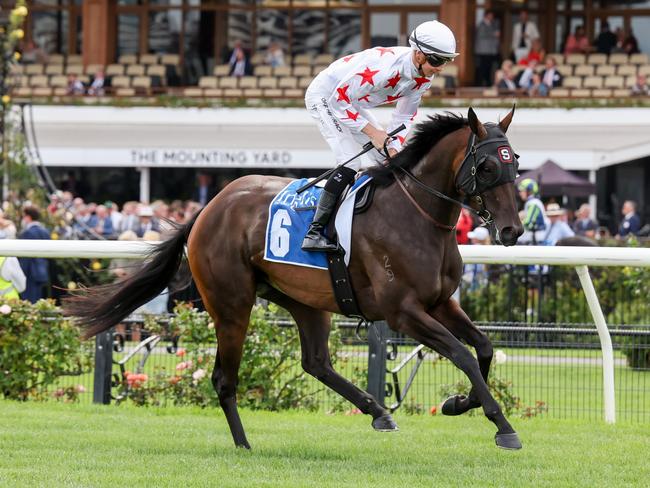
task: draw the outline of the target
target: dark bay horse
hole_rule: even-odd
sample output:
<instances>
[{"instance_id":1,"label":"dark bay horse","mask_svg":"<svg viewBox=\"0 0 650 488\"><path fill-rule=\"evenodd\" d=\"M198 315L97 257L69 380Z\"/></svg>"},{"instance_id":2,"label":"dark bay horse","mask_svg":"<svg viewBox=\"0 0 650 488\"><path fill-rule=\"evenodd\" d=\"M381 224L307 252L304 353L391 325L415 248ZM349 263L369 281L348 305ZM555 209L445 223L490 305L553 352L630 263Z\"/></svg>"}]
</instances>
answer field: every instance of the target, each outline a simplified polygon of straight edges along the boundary
<instances>
[{"instance_id":1,"label":"dark bay horse","mask_svg":"<svg viewBox=\"0 0 650 488\"><path fill-rule=\"evenodd\" d=\"M514 245L522 230L517 211L514 182L516 159L505 136L515 109L498 124L482 124L471 108L467 119L452 114L438 115L418 125L408 145L386 166L370 171L378 185L371 208L355 218L350 271L360 308L369 320L386 320L393 330L404 333L449 359L468 376L473 388L468 396L457 395L446 400L442 413L456 415L480 406L497 428L496 445L512 449L521 448L519 439L486 386L493 351L489 338L475 327L452 296L460 281L463 266L453 230L460 213L460 205L430 193L437 191L453 199L467 198L490 224L492 235L499 244ZM168 240L157 246L142 269L123 282L87 289L67 299L63 307L68 315L75 316L88 338L115 325L138 307L160 293L178 270L186 243L190 268L206 308L215 323L218 348L212 379L236 446L249 447L237 409L236 394L239 367L250 315L257 295L288 309L298 325L304 370L347 399L364 413L372 416L372 426L379 431L398 430L389 412L373 398L334 371L329 354L330 312L339 312L327 271L265 261L263 258L269 203L290 181L284 178L252 175L243 177L226 186L192 221L178 228ZM476 349L475 359L463 342Z\"/></svg>"}]
</instances>

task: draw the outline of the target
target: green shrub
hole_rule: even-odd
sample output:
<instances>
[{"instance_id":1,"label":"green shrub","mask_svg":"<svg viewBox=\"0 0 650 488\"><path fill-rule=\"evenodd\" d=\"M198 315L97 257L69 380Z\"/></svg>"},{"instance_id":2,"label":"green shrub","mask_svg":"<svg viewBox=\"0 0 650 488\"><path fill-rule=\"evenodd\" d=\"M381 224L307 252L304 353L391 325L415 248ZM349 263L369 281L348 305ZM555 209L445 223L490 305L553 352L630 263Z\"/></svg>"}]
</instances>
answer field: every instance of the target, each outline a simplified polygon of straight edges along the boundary
<instances>
[{"instance_id":1,"label":"green shrub","mask_svg":"<svg viewBox=\"0 0 650 488\"><path fill-rule=\"evenodd\" d=\"M280 327L270 319L266 309L257 305L252 312L239 373L239 382L237 390L239 406L255 409L276 410L299 408L314 410L318 408L315 393L310 386L308 376L301 368L301 353L298 333L296 327ZM215 335L214 326L207 312L201 312L184 303L178 303L174 309L175 315L170 321L168 332L177 338L180 347L176 353L179 359L173 371L158 367L152 375L127 374L121 387L123 391L119 398L129 398L137 405L195 405L203 407L219 405L210 377L215 359ZM330 349L334 363L341 344L340 335L335 328L330 336ZM146 325L148 331L160 334L167 332L152 319L148 319ZM271 305L268 310L277 317L277 307Z\"/></svg>"},{"instance_id":2,"label":"green shrub","mask_svg":"<svg viewBox=\"0 0 650 488\"><path fill-rule=\"evenodd\" d=\"M91 367L89 344L82 344L79 331L71 322L59 315L52 301L42 300L33 305L28 302L16 301L0 302L0 392L4 398L17 400L36 399L43 399L49 396L48 389L60 376L80 374Z\"/></svg>"}]
</instances>

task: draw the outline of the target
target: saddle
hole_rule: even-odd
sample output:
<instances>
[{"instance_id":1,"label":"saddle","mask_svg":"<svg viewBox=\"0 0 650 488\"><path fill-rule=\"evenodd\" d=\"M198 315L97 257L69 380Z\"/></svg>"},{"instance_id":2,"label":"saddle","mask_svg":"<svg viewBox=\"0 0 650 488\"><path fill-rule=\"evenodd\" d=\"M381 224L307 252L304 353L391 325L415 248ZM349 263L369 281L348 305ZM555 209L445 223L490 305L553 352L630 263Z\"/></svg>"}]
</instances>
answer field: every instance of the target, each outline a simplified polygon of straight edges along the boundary
<instances>
[{"instance_id":1,"label":"saddle","mask_svg":"<svg viewBox=\"0 0 650 488\"><path fill-rule=\"evenodd\" d=\"M360 189L355 196L355 200L354 215L363 213L369 209L371 205L373 200L376 187L374 181L370 181L370 182Z\"/></svg>"}]
</instances>

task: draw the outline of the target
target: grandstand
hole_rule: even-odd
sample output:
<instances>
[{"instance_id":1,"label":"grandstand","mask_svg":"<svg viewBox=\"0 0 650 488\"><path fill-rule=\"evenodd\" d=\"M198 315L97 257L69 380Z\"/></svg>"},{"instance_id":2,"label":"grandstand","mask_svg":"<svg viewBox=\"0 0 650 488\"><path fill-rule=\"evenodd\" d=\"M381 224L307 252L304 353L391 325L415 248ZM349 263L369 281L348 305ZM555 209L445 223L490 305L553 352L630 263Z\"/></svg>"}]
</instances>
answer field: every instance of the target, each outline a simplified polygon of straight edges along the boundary
<instances>
[{"instance_id":1,"label":"grandstand","mask_svg":"<svg viewBox=\"0 0 650 488\"><path fill-rule=\"evenodd\" d=\"M437 0L426 2L415 0L392 4L379 0L312 1L282 0L254 2L246 0L177 0L172 2L111 0L90 0L82 2L63 0L57 2L31 1L23 45L26 63L12 67L13 94L18 97L66 97L71 74L88 87L98 71L103 71L107 81L101 94L123 97L165 94L197 98L266 98L299 99L314 76L336 58L366 48L382 45L404 45L410 29L424 20L437 18L450 25L456 34L461 55L456 63L446 68L445 76L434 79L429 96L450 96L493 97L503 94L496 86L477 88L474 49L476 37L475 27L488 9L494 10L500 28L499 57L504 60L512 55L511 45L519 12L525 8L538 30L544 51L555 58L564 82L549 93L553 97L628 97L639 75L649 75L650 27L650 3L637 1L551 1L509 0L501 1ZM563 54L567 37L579 25L584 25L588 40L595 40L605 19L612 29L634 36L639 52L585 53ZM249 67L245 76L231 76L230 54L237 43L245 50ZM267 64L268 48L276 43L284 55L279 67ZM515 65L515 75L524 68L520 65ZM525 95L526 90L516 90L514 94Z\"/></svg>"},{"instance_id":2,"label":"grandstand","mask_svg":"<svg viewBox=\"0 0 650 488\"><path fill-rule=\"evenodd\" d=\"M54 55L46 64L16 64L12 66L13 95L19 97L65 97L68 93L68 75L73 74L85 84L89 84L93 75L99 71L103 71L108 80L105 90L106 94L120 97L137 95L148 96L164 93L177 96L219 98L263 97L270 98L301 98L312 79L335 58L331 55L321 55L314 57L302 55L294 56L290 65L273 67L261 63L256 65L251 76L234 77L229 74L230 64L216 64L211 74L200 77L195 85L182 87L174 86L170 80L179 78L182 69L178 55L149 55L122 55L116 62L107 65L95 64L83 65L80 56L74 55L66 57ZM638 75L650 76L650 65L647 54L616 54L564 55L560 53L551 53L559 63L557 67L564 77L562 86L551 90L550 95L554 97L628 97ZM499 96L497 88L488 88L478 91L474 86L460 86L458 66L452 64L445 68L443 75L434 79L428 96L454 95L463 96ZM515 66L515 75L523 70L524 66ZM545 67L541 64L536 70L541 73ZM262 54L256 54L253 59L263 59Z\"/></svg>"}]
</instances>

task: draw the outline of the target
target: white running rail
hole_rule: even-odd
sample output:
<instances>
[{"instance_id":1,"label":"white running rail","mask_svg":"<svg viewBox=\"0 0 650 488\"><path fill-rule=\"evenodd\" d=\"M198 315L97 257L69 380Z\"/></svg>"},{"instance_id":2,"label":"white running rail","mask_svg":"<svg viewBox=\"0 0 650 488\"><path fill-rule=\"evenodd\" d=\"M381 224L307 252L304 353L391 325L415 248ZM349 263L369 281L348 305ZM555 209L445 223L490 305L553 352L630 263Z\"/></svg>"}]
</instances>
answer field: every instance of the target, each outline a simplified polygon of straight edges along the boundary
<instances>
[{"instance_id":1,"label":"white running rail","mask_svg":"<svg viewBox=\"0 0 650 488\"><path fill-rule=\"evenodd\" d=\"M588 271L588 266L615 266L650 267L650 248L565 247L529 246L502 247L498 246L459 246L464 263L528 265L562 265L575 267L577 272L599 335L603 359L604 418L607 423L616 422L613 349L610 334ZM124 258L141 259L156 246L157 242L45 240L0 240L0 256L59 258Z\"/></svg>"}]
</instances>

